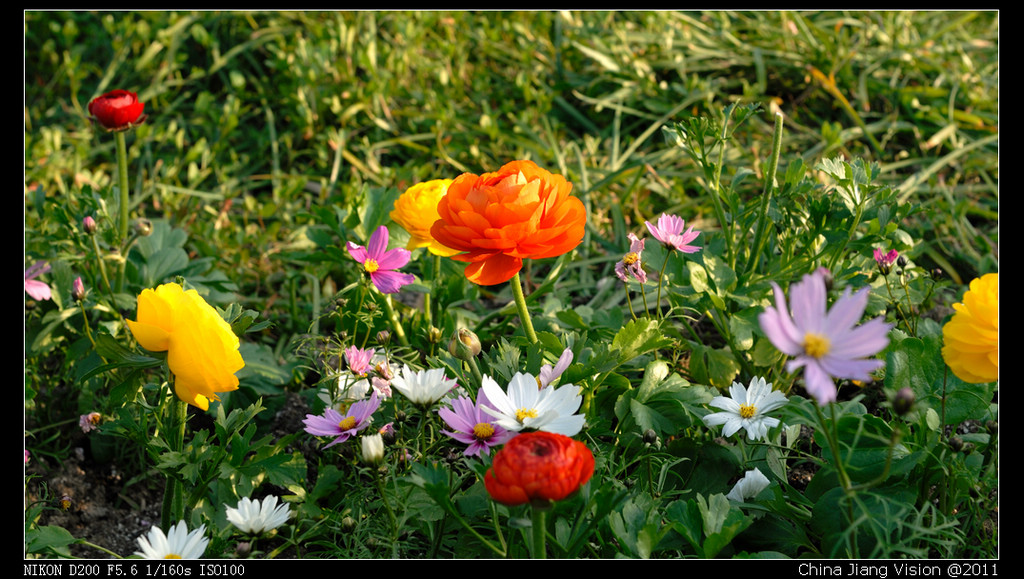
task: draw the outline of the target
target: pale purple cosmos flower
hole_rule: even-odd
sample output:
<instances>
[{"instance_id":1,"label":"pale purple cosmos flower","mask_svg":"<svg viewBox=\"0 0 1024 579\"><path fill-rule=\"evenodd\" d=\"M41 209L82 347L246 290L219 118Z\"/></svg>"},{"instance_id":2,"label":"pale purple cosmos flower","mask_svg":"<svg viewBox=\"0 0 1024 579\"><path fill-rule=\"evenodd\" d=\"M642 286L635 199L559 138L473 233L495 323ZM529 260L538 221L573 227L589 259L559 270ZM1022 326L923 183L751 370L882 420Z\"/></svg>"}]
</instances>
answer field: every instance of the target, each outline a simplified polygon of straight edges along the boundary
<instances>
[{"instance_id":1,"label":"pale purple cosmos flower","mask_svg":"<svg viewBox=\"0 0 1024 579\"><path fill-rule=\"evenodd\" d=\"M847 287L842 296L827 311L827 293L824 275L819 271L815 271L790 287L790 302L793 306L791 318L784 294L778 285L772 281L776 307L768 307L759 316L760 326L773 345L783 353L795 357L786 364L788 372L803 367L805 388L822 405L835 400L838 393L833 378L856 380L867 382L871 380L870 373L885 365L883 360L864 358L876 354L888 345L888 332L891 327L881 316L855 327L866 307L869 288L865 287L851 295L851 288Z\"/></svg>"},{"instance_id":2,"label":"pale purple cosmos flower","mask_svg":"<svg viewBox=\"0 0 1024 579\"><path fill-rule=\"evenodd\" d=\"M38 261L24 271L24 282L25 292L36 301L50 300L52 296L50 287L44 282L36 280L35 278L50 271L50 267L46 262Z\"/></svg>"},{"instance_id":3,"label":"pale purple cosmos flower","mask_svg":"<svg viewBox=\"0 0 1024 579\"><path fill-rule=\"evenodd\" d=\"M554 367L548 364L543 365L539 371L538 382L541 388L549 385L563 373L569 366L573 359L572 349L566 348L561 355Z\"/></svg>"},{"instance_id":4,"label":"pale purple cosmos flower","mask_svg":"<svg viewBox=\"0 0 1024 579\"><path fill-rule=\"evenodd\" d=\"M700 250L700 247L688 245L699 236L700 231L694 231L692 226L683 231L685 224L683 219L674 215L662 214L656 224L645 222L648 230L655 238L667 247L686 253L694 253Z\"/></svg>"},{"instance_id":5,"label":"pale purple cosmos flower","mask_svg":"<svg viewBox=\"0 0 1024 579\"><path fill-rule=\"evenodd\" d=\"M465 456L489 455L490 447L502 445L517 434L496 424L495 418L483 411L483 407L491 407L484 391L480 390L478 394L476 404L467 396L460 396L450 401L451 407L446 406L439 409L439 415L452 430L441 430L442 433L459 442L468 445L464 452Z\"/></svg>"},{"instance_id":6,"label":"pale purple cosmos flower","mask_svg":"<svg viewBox=\"0 0 1024 579\"><path fill-rule=\"evenodd\" d=\"M393 271L406 265L410 258L411 252L403 248L398 248L387 250L389 235L387 227L382 225L372 234L366 247L356 245L352 241L347 242L347 249L352 257L363 266L363 270L368 274L373 284L384 294L397 293L402 287L414 281L414 275Z\"/></svg>"},{"instance_id":7,"label":"pale purple cosmos flower","mask_svg":"<svg viewBox=\"0 0 1024 579\"><path fill-rule=\"evenodd\" d=\"M369 425L370 418L380 405L380 399L374 390L370 398L353 403L344 416L332 408L327 408L322 416L308 414L303 421L306 432L315 436L335 436L334 440L327 444L324 448L343 442L354 436Z\"/></svg>"},{"instance_id":8,"label":"pale purple cosmos flower","mask_svg":"<svg viewBox=\"0 0 1024 579\"><path fill-rule=\"evenodd\" d=\"M618 278L624 282L627 282L630 276L642 283L647 282L647 276L642 266L642 262L641 255L644 248L645 241L639 238L632 232L627 235L630 240L630 251L615 265L615 273Z\"/></svg>"}]
</instances>

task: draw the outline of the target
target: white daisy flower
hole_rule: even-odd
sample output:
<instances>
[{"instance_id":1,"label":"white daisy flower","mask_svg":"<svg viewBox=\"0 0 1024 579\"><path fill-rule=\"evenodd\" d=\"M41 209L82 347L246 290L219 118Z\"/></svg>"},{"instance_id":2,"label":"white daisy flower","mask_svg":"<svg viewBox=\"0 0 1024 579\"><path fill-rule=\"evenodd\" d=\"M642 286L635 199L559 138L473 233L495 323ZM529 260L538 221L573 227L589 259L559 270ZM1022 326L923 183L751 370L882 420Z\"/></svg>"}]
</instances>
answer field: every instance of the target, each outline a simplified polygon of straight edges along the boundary
<instances>
[{"instance_id":1,"label":"white daisy flower","mask_svg":"<svg viewBox=\"0 0 1024 579\"><path fill-rule=\"evenodd\" d=\"M482 387L492 407L483 407L484 411L495 417L498 425L508 430L518 431L529 430L538 430L573 436L579 433L584 425L585 416L576 414L582 402L579 387L572 384L567 384L557 387L546 386L539 388L537 378L530 374L517 373L509 383L506 394L491 377L485 375L482 380Z\"/></svg>"},{"instance_id":2,"label":"white daisy flower","mask_svg":"<svg viewBox=\"0 0 1024 579\"><path fill-rule=\"evenodd\" d=\"M277 505L278 497L272 495L261 500L251 500L247 497L241 499L236 508L226 507L227 520L244 533L252 535L258 535L273 530L287 522L290 515L289 506L285 503Z\"/></svg>"},{"instance_id":3,"label":"white daisy flower","mask_svg":"<svg viewBox=\"0 0 1024 579\"><path fill-rule=\"evenodd\" d=\"M725 411L707 415L702 419L707 426L723 425L722 436L729 437L741 428L745 429L749 440L766 439L768 430L780 424L779 419L767 416L766 414L786 404L788 400L783 393L772 390L772 385L760 377L754 377L748 390L742 384L734 382L730 388L730 397L718 396L711 400L710 405Z\"/></svg>"},{"instance_id":4,"label":"white daisy flower","mask_svg":"<svg viewBox=\"0 0 1024 579\"><path fill-rule=\"evenodd\" d=\"M754 498L763 490L769 486L770 480L758 469L756 468L746 472L743 478L739 480L728 494L727 498L734 501L743 502L749 498Z\"/></svg>"},{"instance_id":5,"label":"white daisy flower","mask_svg":"<svg viewBox=\"0 0 1024 579\"><path fill-rule=\"evenodd\" d=\"M203 555L210 539L204 537L205 525L200 525L199 529L189 532L185 522L181 521L176 525L172 527L166 536L160 528L155 526L151 528L146 536L139 537L137 541L141 550L134 553L138 556L147 559L198 559Z\"/></svg>"},{"instance_id":6,"label":"white daisy flower","mask_svg":"<svg viewBox=\"0 0 1024 579\"><path fill-rule=\"evenodd\" d=\"M407 398L417 406L424 408L429 407L446 395L451 389L457 386L455 380L447 379L442 368L414 371L404 364L402 370L391 381L391 386Z\"/></svg>"}]
</instances>

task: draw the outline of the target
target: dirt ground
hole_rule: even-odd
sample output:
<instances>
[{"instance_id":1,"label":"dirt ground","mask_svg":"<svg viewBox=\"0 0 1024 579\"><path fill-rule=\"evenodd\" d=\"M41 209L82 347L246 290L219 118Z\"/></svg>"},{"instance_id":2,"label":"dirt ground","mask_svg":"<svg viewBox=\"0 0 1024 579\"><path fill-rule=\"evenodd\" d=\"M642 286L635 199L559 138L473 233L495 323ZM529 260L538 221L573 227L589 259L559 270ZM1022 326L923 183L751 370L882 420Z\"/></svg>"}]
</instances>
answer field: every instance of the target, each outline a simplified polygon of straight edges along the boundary
<instances>
[{"instance_id":1,"label":"dirt ground","mask_svg":"<svg viewBox=\"0 0 1024 579\"><path fill-rule=\"evenodd\" d=\"M96 462L91 455L88 437L83 432L66 461L58 463L45 457L31 458L26 468L26 476L39 475L26 485L26 503L39 500L41 495L41 484L45 483L49 498L55 503L65 496L70 497L70 506L67 510L47 509L40 518L38 525L56 525L64 528L76 538L101 547L124 557L131 556L138 548L137 539L147 533L152 525L159 524L163 490L163 478L138 481L129 485L128 477L118 470L117 464ZM289 394L286 404L275 415L273 430L276 435L290 434L302 429L302 420L310 410L299 396ZM87 545L75 544L70 549L73 556L92 559L113 559L112 555Z\"/></svg>"}]
</instances>

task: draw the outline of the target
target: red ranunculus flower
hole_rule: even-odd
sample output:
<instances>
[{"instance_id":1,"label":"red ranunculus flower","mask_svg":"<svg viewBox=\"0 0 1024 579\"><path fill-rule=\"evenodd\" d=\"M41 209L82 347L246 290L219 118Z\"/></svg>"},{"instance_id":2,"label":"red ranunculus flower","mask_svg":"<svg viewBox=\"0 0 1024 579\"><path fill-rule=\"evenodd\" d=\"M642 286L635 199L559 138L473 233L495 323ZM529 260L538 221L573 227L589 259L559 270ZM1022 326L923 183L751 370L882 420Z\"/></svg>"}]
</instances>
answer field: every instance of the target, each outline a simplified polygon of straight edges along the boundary
<instances>
[{"instance_id":1,"label":"red ranunculus flower","mask_svg":"<svg viewBox=\"0 0 1024 579\"><path fill-rule=\"evenodd\" d=\"M582 443L564 435L542 431L519 433L495 454L491 467L484 477L485 488L495 501L511 506L529 503L538 506L547 506L549 502L564 499L576 491L592 477L595 464L593 453Z\"/></svg>"},{"instance_id":2,"label":"red ranunculus flower","mask_svg":"<svg viewBox=\"0 0 1024 579\"><path fill-rule=\"evenodd\" d=\"M454 179L437 205L438 218L430 229L431 236L441 245L463 253L453 254L452 259L468 263L465 269L466 278L479 285L494 285L507 281L520 271L523 259L539 259L559 256L573 250L584 237L586 213L583 203L571 194L572 186L563 176L546 171L529 160L508 162L497 171L480 175L465 173Z\"/></svg>"},{"instance_id":3,"label":"red ranunculus flower","mask_svg":"<svg viewBox=\"0 0 1024 579\"><path fill-rule=\"evenodd\" d=\"M100 125L111 131L127 130L144 121L145 117L143 113L144 103L138 102L136 93L118 89L104 94L92 100L88 106L88 111Z\"/></svg>"}]
</instances>

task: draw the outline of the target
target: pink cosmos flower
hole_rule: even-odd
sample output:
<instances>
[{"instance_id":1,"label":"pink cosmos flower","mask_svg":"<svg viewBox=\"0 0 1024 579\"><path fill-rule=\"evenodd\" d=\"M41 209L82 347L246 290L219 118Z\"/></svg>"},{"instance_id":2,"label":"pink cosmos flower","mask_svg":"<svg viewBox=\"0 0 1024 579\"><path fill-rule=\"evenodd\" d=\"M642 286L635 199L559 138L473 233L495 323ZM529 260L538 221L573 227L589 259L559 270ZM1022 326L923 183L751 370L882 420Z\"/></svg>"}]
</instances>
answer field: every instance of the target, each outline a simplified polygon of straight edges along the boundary
<instances>
[{"instance_id":1,"label":"pink cosmos flower","mask_svg":"<svg viewBox=\"0 0 1024 579\"><path fill-rule=\"evenodd\" d=\"M483 411L483 407L491 407L486 395L481 389L478 393L476 405L468 396L461 396L451 401L451 408L446 406L439 409L438 414L448 425L452 430L441 430L442 433L457 441L468 445L464 452L464 456L478 456L482 453L487 456L491 447L498 446L506 442L517 434L496 424L496 418Z\"/></svg>"},{"instance_id":2,"label":"pink cosmos flower","mask_svg":"<svg viewBox=\"0 0 1024 579\"><path fill-rule=\"evenodd\" d=\"M24 278L25 292L36 301L50 300L52 296L50 287L44 282L36 280L35 278L50 271L50 267L46 262L38 261L24 271Z\"/></svg>"},{"instance_id":3,"label":"pink cosmos flower","mask_svg":"<svg viewBox=\"0 0 1024 579\"><path fill-rule=\"evenodd\" d=\"M86 414L81 415L79 419L79 426L85 434L91 431L96 429L101 419L100 413L96 412L91 412Z\"/></svg>"},{"instance_id":4,"label":"pink cosmos flower","mask_svg":"<svg viewBox=\"0 0 1024 579\"><path fill-rule=\"evenodd\" d=\"M332 408L327 408L322 416L308 414L303 421L306 432L315 436L335 436L334 440L327 444L324 448L343 442L354 436L370 424L370 418L380 405L380 400L375 390L369 399L356 402L350 407L344 416Z\"/></svg>"},{"instance_id":5,"label":"pink cosmos flower","mask_svg":"<svg viewBox=\"0 0 1024 579\"><path fill-rule=\"evenodd\" d=\"M378 227L371 236L367 247L357 245L352 242L347 242L347 250L353 258L363 266L363 270L368 274L373 284L384 294L397 293L402 287L414 281L414 275L393 271L406 265L410 259L411 253L407 249L399 248L387 250L389 235L387 227L382 225Z\"/></svg>"},{"instance_id":6,"label":"pink cosmos flower","mask_svg":"<svg viewBox=\"0 0 1024 579\"><path fill-rule=\"evenodd\" d=\"M694 253L700 250L700 247L688 245L699 236L700 231L694 231L692 226L683 231L685 224L683 219L674 215L662 214L656 225L649 222L645 222L650 234L667 247L686 253Z\"/></svg>"},{"instance_id":7,"label":"pink cosmos flower","mask_svg":"<svg viewBox=\"0 0 1024 579\"><path fill-rule=\"evenodd\" d=\"M897 260L899 255L896 249L892 249L887 253L883 253L880 249L876 248L874 250L874 259L883 275L887 275L889 272L891 267Z\"/></svg>"},{"instance_id":8,"label":"pink cosmos flower","mask_svg":"<svg viewBox=\"0 0 1024 579\"><path fill-rule=\"evenodd\" d=\"M785 354L795 358L787 363L787 370L792 371L803 366L805 386L808 392L822 405L835 400L838 393L833 378L848 379L870 382L870 373L885 365L883 360L863 358L875 355L888 345L888 332L891 327L882 317L875 318L857 327L854 326L863 315L867 302L869 288L865 287L851 295L851 288L847 288L841 297L827 311L827 291L823 274L818 270L790 286L790 301L793 307L791 318L784 294L778 285L772 282L776 307L768 307L759 317L760 326L773 345Z\"/></svg>"},{"instance_id":9,"label":"pink cosmos flower","mask_svg":"<svg viewBox=\"0 0 1024 579\"><path fill-rule=\"evenodd\" d=\"M375 351L373 348L364 350L353 345L344 350L344 356L349 369L353 373L359 376L366 376L372 368L372 358Z\"/></svg>"},{"instance_id":10,"label":"pink cosmos flower","mask_svg":"<svg viewBox=\"0 0 1024 579\"><path fill-rule=\"evenodd\" d=\"M627 235L630 240L630 251L615 265L615 273L618 278L624 282L628 282L628 277L631 276L641 283L647 282L647 276L642 266L641 254L644 248L645 240L639 238L632 232Z\"/></svg>"}]
</instances>

